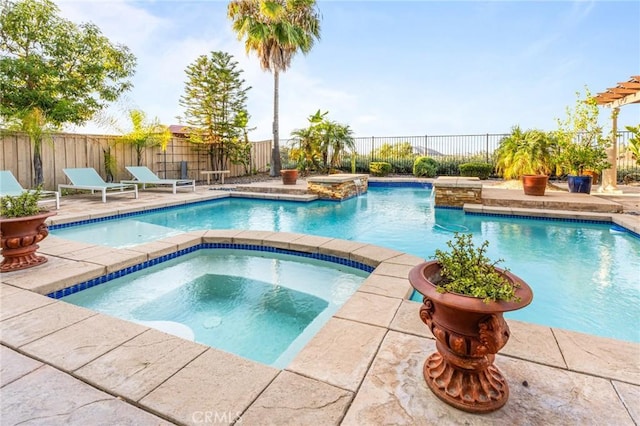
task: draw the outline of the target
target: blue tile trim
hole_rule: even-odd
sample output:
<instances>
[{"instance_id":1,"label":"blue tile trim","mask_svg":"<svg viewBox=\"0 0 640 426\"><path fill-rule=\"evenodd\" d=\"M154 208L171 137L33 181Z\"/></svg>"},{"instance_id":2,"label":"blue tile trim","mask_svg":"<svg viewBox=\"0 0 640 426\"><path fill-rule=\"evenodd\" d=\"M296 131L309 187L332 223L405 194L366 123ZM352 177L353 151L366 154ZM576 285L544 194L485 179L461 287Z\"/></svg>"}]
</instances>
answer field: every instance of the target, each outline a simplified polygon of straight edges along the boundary
<instances>
[{"instance_id":1,"label":"blue tile trim","mask_svg":"<svg viewBox=\"0 0 640 426\"><path fill-rule=\"evenodd\" d=\"M82 225L95 223L124 218L137 216L145 214L178 209L195 206L203 204L215 203L228 200L228 197L227 197L217 199L197 201L192 203L161 207L133 212L117 214L103 217L83 220L61 224L54 224L48 225L48 229L53 230L60 229Z\"/></svg>"},{"instance_id":2,"label":"blue tile trim","mask_svg":"<svg viewBox=\"0 0 640 426\"><path fill-rule=\"evenodd\" d=\"M202 249L228 249L267 252L297 256L335 263L371 273L375 268L360 262L329 255L318 253L310 253L284 249L268 246L245 244L223 243L202 243L197 245L158 257L90 280L47 294L47 296L54 299L58 299L130 274Z\"/></svg>"},{"instance_id":3,"label":"blue tile trim","mask_svg":"<svg viewBox=\"0 0 640 426\"><path fill-rule=\"evenodd\" d=\"M485 216L506 218L525 219L542 221L561 222L587 223L592 224L607 225L611 225L611 230L621 232L625 232L636 238L640 238L640 234L633 231L620 225L615 224L610 221L586 219L549 217L530 216L514 215L510 215L495 213L465 212L466 215ZM448 208L446 207L436 207L439 208Z\"/></svg>"},{"instance_id":4,"label":"blue tile trim","mask_svg":"<svg viewBox=\"0 0 640 426\"><path fill-rule=\"evenodd\" d=\"M433 206L437 209L441 209L458 210L463 210L463 207L455 206ZM468 214L467 212L466 214Z\"/></svg>"},{"instance_id":5,"label":"blue tile trim","mask_svg":"<svg viewBox=\"0 0 640 426\"><path fill-rule=\"evenodd\" d=\"M580 223L603 224L609 225L613 222L601 220L582 219L572 218L544 217L523 215L513 215L494 213L469 212L465 212L465 214L470 215L481 216L500 217L507 218L526 219L543 221L562 222L575 222Z\"/></svg>"},{"instance_id":6,"label":"blue tile trim","mask_svg":"<svg viewBox=\"0 0 640 426\"><path fill-rule=\"evenodd\" d=\"M371 187L413 187L431 189L433 185L431 182L406 181L404 182L372 181L368 181L368 186Z\"/></svg>"}]
</instances>

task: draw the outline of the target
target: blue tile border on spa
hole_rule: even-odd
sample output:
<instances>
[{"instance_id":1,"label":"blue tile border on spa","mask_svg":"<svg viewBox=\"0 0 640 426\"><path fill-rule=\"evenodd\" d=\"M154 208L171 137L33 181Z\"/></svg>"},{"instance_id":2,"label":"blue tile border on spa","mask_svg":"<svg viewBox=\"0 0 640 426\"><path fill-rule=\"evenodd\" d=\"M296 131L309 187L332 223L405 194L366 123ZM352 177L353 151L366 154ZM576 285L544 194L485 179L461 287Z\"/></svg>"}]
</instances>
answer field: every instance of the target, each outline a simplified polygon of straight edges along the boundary
<instances>
[{"instance_id":1,"label":"blue tile border on spa","mask_svg":"<svg viewBox=\"0 0 640 426\"><path fill-rule=\"evenodd\" d=\"M196 245L165 255L89 280L74 285L48 294L46 296L54 299L58 299L79 292L144 269L154 266L190 253L205 249L227 249L253 251L266 252L296 256L329 262L361 270L370 273L376 268L360 262L326 254L303 252L267 246L247 244L221 243L201 243Z\"/></svg>"}]
</instances>

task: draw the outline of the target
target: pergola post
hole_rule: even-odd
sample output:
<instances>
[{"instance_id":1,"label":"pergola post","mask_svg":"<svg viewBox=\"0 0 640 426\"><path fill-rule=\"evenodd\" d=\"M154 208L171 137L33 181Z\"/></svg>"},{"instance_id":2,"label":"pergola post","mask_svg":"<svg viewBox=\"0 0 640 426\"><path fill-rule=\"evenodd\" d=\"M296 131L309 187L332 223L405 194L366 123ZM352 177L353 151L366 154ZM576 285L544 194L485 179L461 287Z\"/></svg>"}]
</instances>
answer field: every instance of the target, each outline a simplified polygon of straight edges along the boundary
<instances>
[{"instance_id":1,"label":"pergola post","mask_svg":"<svg viewBox=\"0 0 640 426\"><path fill-rule=\"evenodd\" d=\"M602 173L601 185L598 192L605 192L610 193L617 190L617 120L620 109L615 107L612 112L611 146L607 150L607 161L611 164L611 168L603 170Z\"/></svg>"},{"instance_id":2,"label":"pergola post","mask_svg":"<svg viewBox=\"0 0 640 426\"><path fill-rule=\"evenodd\" d=\"M620 82L615 88L609 88L604 92L600 93L595 96L596 104L612 108L612 119L611 146L607 151L607 158L612 167L602 171L602 182L599 191L609 193L622 191L617 190L617 120L621 105L622 106L629 104L640 103L640 76L636 75L631 77L629 81L625 82Z\"/></svg>"}]
</instances>

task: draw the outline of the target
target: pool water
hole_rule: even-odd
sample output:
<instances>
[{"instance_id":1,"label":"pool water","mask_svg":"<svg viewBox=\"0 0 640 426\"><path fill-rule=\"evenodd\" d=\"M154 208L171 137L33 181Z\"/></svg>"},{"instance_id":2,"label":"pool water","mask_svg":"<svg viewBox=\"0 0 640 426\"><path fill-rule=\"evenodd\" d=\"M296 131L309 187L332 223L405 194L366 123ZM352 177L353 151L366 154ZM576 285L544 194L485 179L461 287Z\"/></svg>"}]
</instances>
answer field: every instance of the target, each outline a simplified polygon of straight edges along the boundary
<instances>
[{"instance_id":1,"label":"pool water","mask_svg":"<svg viewBox=\"0 0 640 426\"><path fill-rule=\"evenodd\" d=\"M430 188L384 188L370 187L367 194L342 202L319 201L306 203L231 198L86 225L54 229L50 233L65 238L119 247L138 244L161 237L159 230L164 229L167 234L202 229L245 229L294 232L355 240L395 249L429 259L438 248L444 249L455 231L472 233L477 244L485 239L490 242L488 254L492 259L505 259L502 264L526 281L534 291L533 303L526 308L506 315L508 317L534 323L636 342L640 342L640 328L636 326L640 317L640 239L611 225L573 221L557 221L465 214L462 210L434 208ZM116 233L119 228L131 231ZM146 225L153 231L146 233Z\"/></svg>"},{"instance_id":2,"label":"pool water","mask_svg":"<svg viewBox=\"0 0 640 426\"><path fill-rule=\"evenodd\" d=\"M213 250L201 250L62 298L64 301L152 327L187 338L193 336L195 341L279 368L284 368L310 339L361 285L368 273L350 267L302 257L262 252L246 252L217 249Z\"/></svg>"}]
</instances>

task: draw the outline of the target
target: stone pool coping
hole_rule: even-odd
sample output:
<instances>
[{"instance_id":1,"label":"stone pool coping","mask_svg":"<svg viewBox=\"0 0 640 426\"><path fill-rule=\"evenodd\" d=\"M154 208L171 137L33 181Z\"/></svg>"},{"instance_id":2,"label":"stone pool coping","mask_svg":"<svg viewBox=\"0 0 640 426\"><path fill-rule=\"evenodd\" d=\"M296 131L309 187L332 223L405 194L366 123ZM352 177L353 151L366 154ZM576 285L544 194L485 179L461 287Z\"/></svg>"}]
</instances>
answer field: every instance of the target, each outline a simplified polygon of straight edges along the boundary
<instances>
[{"instance_id":1,"label":"stone pool coping","mask_svg":"<svg viewBox=\"0 0 640 426\"><path fill-rule=\"evenodd\" d=\"M497 422L541 424L574 423L634 424L640 421L640 345L511 320L512 337L495 362L508 378L512 398L501 411L481 416L466 414L441 403L428 389L421 375L422 363L435 346L429 331L418 318L418 303L406 300L411 288L406 277L409 269L423 260L397 251L358 242L299 234L266 231L206 230L183 234L124 250L64 240L51 235L41 243L41 252L49 256L49 262L33 270L3 274L0 289L0 334L2 362L2 423L65 415L92 418L97 412L114 419L150 423L202 424L207 419L240 416L243 424L379 424L454 423L493 424ZM222 242L271 246L291 250L324 253L354 260L377 267L360 288L283 371L142 326L39 295L203 242ZM82 409L91 401L91 412Z\"/></svg>"}]
</instances>

